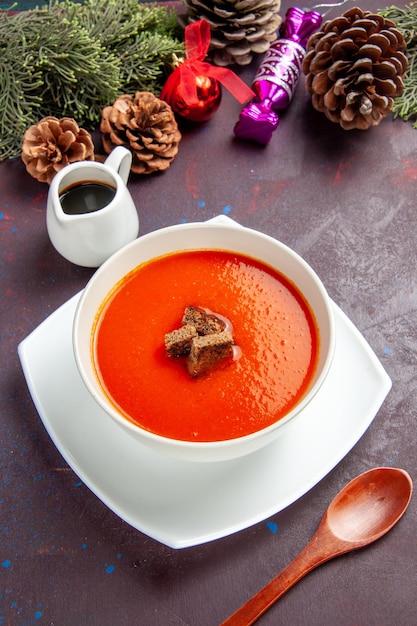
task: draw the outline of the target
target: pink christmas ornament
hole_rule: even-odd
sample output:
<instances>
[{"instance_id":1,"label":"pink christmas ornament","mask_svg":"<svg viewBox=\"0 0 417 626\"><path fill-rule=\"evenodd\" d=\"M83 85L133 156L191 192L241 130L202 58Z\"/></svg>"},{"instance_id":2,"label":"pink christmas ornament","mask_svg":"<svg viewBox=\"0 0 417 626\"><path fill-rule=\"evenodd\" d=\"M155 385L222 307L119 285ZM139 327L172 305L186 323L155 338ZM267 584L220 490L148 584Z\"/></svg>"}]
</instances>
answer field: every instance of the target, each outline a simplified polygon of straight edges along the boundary
<instances>
[{"instance_id":1,"label":"pink christmas ornament","mask_svg":"<svg viewBox=\"0 0 417 626\"><path fill-rule=\"evenodd\" d=\"M256 74L252 88L256 95L254 99L242 110L239 120L235 125L234 132L237 137L244 139L250 139L262 144L268 143L279 122L277 111L284 109L289 105L301 72L302 62L305 55L305 50L309 37L320 27L322 20L321 14L315 11L306 12L294 6L287 11L285 19L280 28L280 37L269 48Z\"/></svg>"}]
</instances>

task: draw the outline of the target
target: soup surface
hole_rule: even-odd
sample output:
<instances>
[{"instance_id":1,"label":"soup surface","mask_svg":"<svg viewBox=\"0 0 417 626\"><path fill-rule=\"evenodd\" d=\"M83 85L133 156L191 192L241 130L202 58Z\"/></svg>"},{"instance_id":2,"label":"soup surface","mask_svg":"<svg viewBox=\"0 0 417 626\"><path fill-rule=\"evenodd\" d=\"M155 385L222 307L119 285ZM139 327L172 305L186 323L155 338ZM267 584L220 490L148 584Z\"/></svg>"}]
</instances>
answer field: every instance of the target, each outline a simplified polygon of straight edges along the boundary
<instances>
[{"instance_id":1,"label":"soup surface","mask_svg":"<svg viewBox=\"0 0 417 626\"><path fill-rule=\"evenodd\" d=\"M139 266L124 278L109 295L99 311L93 335L93 351L97 375L108 398L124 416L152 432L172 438L193 441L219 441L246 435L265 427L282 417L303 397L315 370L318 348L317 328L310 309L299 292L279 273L258 261L232 252L211 250L196 250L169 254ZM207 375L196 379L190 378L182 359L168 356L165 351L164 335L179 326L185 309L189 305L206 308L231 320L233 337L241 357L215 369Z\"/></svg>"}]
</instances>

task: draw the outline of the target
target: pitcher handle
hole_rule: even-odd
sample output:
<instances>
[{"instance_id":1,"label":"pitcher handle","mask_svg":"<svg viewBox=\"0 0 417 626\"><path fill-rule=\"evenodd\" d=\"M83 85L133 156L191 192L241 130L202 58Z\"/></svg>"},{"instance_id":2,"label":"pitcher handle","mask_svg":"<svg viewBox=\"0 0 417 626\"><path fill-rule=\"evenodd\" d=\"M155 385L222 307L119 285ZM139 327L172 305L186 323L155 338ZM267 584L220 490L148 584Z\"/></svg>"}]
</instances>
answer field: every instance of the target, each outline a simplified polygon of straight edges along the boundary
<instances>
[{"instance_id":1,"label":"pitcher handle","mask_svg":"<svg viewBox=\"0 0 417 626\"><path fill-rule=\"evenodd\" d=\"M131 167L132 159L132 155L130 151L123 146L116 146L108 156L105 161L105 165L113 169L119 174L123 181L126 186L129 176Z\"/></svg>"}]
</instances>

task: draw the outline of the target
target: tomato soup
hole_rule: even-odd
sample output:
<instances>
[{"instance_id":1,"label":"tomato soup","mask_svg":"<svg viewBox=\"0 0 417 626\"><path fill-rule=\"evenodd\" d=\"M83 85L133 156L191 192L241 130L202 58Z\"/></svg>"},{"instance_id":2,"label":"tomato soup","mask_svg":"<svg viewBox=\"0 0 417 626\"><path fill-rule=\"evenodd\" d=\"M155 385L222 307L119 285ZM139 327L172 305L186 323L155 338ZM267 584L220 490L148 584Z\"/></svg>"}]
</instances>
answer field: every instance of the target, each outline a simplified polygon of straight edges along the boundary
<instances>
[{"instance_id":1,"label":"tomato soup","mask_svg":"<svg viewBox=\"0 0 417 626\"><path fill-rule=\"evenodd\" d=\"M189 441L219 441L246 435L268 426L287 414L305 394L315 370L318 353L318 329L308 305L296 288L278 272L258 261L236 253L220 250L192 250L165 255L137 267L124 278L109 295L98 313L92 337L92 349L97 376L109 400L125 417L151 432L171 438ZM231 322L234 342L239 348L240 357L198 379L190 378L182 359L167 356L164 346L164 335L179 327L185 308L190 305L205 308L224 316Z\"/></svg>"}]
</instances>

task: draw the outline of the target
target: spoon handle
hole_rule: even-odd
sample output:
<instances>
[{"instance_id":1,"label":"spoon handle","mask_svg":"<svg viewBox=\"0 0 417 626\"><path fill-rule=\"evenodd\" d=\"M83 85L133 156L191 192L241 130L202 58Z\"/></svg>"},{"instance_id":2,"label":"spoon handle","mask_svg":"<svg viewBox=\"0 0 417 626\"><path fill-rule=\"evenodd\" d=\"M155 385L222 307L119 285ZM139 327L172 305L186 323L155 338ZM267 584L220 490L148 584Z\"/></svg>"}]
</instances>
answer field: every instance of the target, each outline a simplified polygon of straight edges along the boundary
<instances>
[{"instance_id":1,"label":"spoon handle","mask_svg":"<svg viewBox=\"0 0 417 626\"><path fill-rule=\"evenodd\" d=\"M219 626L250 626L288 590L293 586L308 573L321 564L335 556L334 552L327 550L323 547L323 543L318 542L317 533L292 562L266 585Z\"/></svg>"}]
</instances>

